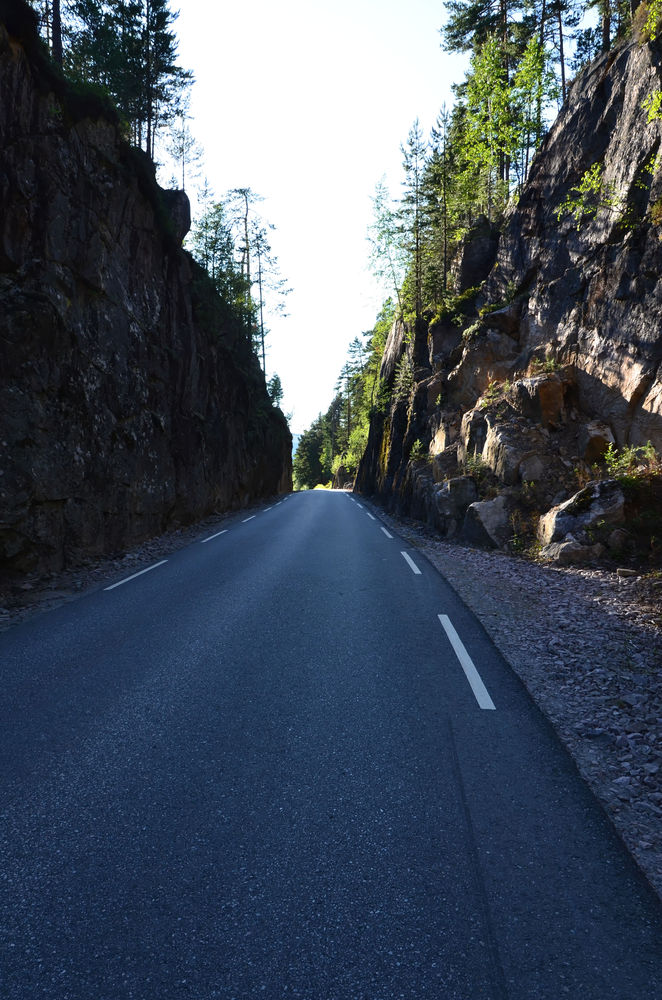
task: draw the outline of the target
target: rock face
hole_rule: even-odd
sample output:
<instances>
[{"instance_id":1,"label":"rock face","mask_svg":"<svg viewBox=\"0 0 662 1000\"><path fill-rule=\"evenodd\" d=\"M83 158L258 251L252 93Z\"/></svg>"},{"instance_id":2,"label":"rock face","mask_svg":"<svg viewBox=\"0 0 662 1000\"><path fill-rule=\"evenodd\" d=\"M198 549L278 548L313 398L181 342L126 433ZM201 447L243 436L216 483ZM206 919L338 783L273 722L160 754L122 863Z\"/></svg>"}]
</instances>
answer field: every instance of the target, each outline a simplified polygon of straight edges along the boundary
<instances>
[{"instance_id":1,"label":"rock face","mask_svg":"<svg viewBox=\"0 0 662 1000\"><path fill-rule=\"evenodd\" d=\"M428 364L421 361L420 330L404 332L401 323L392 330L380 376L387 385L405 353L415 374L410 398L393 400L389 409L373 416L366 451L357 474L357 490L375 495L393 511L423 517L444 534L458 534L473 543L503 547L535 539L539 517L574 495L594 474L609 447L651 445L662 454L662 200L662 121L647 122L644 100L662 87L659 48L635 39L600 58L576 80L564 108L534 160L519 202L506 214L497 250L487 228L476 233L474 252L465 240L455 269L457 305L432 321L428 334ZM443 483L468 474L475 479L479 493L460 520L446 512L448 498ZM583 204L575 216L561 207L588 170L600 169L604 196ZM546 544L565 547L561 559L594 558L599 554L590 539L555 538ZM409 456L415 441L429 447L429 467L410 470ZM461 292L487 275L467 312Z\"/></svg>"},{"instance_id":2,"label":"rock face","mask_svg":"<svg viewBox=\"0 0 662 1000\"><path fill-rule=\"evenodd\" d=\"M179 247L190 222L188 199L181 191L162 196L145 161L121 140L118 127L97 108L56 95L46 69L27 54L35 39L12 37L0 23L0 485L0 566L5 574L54 569L90 555L115 552L177 524L291 488L291 438L282 414L271 407L262 375L247 340L197 264Z\"/></svg>"}]
</instances>

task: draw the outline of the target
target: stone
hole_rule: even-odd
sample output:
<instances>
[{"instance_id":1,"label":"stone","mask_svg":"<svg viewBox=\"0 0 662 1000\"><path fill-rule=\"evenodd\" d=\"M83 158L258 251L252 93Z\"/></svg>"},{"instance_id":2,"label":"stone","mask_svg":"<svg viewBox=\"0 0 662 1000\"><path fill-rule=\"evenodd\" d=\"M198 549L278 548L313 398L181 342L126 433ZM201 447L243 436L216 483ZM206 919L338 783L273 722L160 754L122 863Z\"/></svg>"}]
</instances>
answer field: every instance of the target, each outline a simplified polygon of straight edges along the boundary
<instances>
[{"instance_id":1,"label":"stone","mask_svg":"<svg viewBox=\"0 0 662 1000\"><path fill-rule=\"evenodd\" d=\"M438 529L447 535L454 535L458 525L463 519L468 507L477 500L478 493L475 481L471 476L462 476L446 481L434 494L436 513L435 521Z\"/></svg>"},{"instance_id":2,"label":"stone","mask_svg":"<svg viewBox=\"0 0 662 1000\"><path fill-rule=\"evenodd\" d=\"M541 424L547 428L558 427L565 418L564 395L565 389L564 384L558 375L553 374L521 379L513 384L510 394L518 408L526 418Z\"/></svg>"},{"instance_id":3,"label":"stone","mask_svg":"<svg viewBox=\"0 0 662 1000\"><path fill-rule=\"evenodd\" d=\"M578 444L582 458L589 466L602 460L610 445L615 445L615 438L609 426L601 421L591 421L581 429L578 439Z\"/></svg>"},{"instance_id":4,"label":"stone","mask_svg":"<svg viewBox=\"0 0 662 1000\"><path fill-rule=\"evenodd\" d=\"M550 543L544 546L540 552L540 558L546 561L552 562L562 566L583 564L591 561L596 558L596 547L584 545L569 535L564 541Z\"/></svg>"},{"instance_id":5,"label":"stone","mask_svg":"<svg viewBox=\"0 0 662 1000\"><path fill-rule=\"evenodd\" d=\"M462 530L462 536L469 543L482 547L499 548L504 545L512 533L511 527L506 506L506 498L502 495L492 500L472 503L467 509Z\"/></svg>"},{"instance_id":6,"label":"stone","mask_svg":"<svg viewBox=\"0 0 662 1000\"><path fill-rule=\"evenodd\" d=\"M594 527L599 524L616 524L624 520L624 498L620 485L614 480L606 480L589 484L568 500L552 509L539 520L538 537L543 546L562 540L570 533L576 533Z\"/></svg>"},{"instance_id":7,"label":"stone","mask_svg":"<svg viewBox=\"0 0 662 1000\"><path fill-rule=\"evenodd\" d=\"M629 533L623 529L618 528L611 532L607 540L607 545L610 550L619 551L624 548L630 539Z\"/></svg>"},{"instance_id":8,"label":"stone","mask_svg":"<svg viewBox=\"0 0 662 1000\"><path fill-rule=\"evenodd\" d=\"M547 471L547 464L541 456L537 455L531 455L521 461L517 471L522 482L535 482L544 478Z\"/></svg>"},{"instance_id":9,"label":"stone","mask_svg":"<svg viewBox=\"0 0 662 1000\"><path fill-rule=\"evenodd\" d=\"M516 485L522 477L521 468L529 459L533 459L541 443L533 429L528 427L523 428L513 423L502 423L487 415L487 432L481 455L482 460L488 465L498 479L507 485ZM539 479L545 470L539 458L540 465Z\"/></svg>"}]
</instances>

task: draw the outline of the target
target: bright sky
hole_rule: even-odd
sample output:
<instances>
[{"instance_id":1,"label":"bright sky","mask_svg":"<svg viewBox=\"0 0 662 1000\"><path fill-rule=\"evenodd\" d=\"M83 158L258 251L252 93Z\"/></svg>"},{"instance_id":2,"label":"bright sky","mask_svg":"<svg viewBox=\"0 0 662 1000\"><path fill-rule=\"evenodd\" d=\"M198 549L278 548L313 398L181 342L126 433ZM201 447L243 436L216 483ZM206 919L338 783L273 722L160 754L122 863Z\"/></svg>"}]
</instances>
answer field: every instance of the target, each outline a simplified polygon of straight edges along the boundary
<instances>
[{"instance_id":1,"label":"bright sky","mask_svg":"<svg viewBox=\"0 0 662 1000\"><path fill-rule=\"evenodd\" d=\"M330 404L350 340L372 327L384 297L367 269L369 228L375 184L386 174L393 193L399 192L401 146L417 116L427 133L444 102L452 104L451 84L462 79L464 61L441 50L439 30L445 16L439 0L256 0L246 3L209 0L180 0L180 15L175 25L179 40L180 65L193 70L196 80L191 94L192 130L205 150L204 169L217 198L233 187L248 187L265 198L260 208L264 218L277 226L271 240L282 273L293 290L287 300L288 318L270 318L266 377L278 372L284 387L283 411L292 414L291 429L299 434Z\"/></svg>"}]
</instances>

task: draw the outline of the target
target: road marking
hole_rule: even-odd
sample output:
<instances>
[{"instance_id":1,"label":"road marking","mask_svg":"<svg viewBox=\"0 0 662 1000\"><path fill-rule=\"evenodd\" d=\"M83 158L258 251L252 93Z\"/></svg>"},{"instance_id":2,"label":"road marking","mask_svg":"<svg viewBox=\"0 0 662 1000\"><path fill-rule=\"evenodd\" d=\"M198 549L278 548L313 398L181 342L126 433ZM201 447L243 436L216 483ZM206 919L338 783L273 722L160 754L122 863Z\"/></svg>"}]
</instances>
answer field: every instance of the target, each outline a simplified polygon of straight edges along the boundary
<instances>
[{"instance_id":1,"label":"road marking","mask_svg":"<svg viewBox=\"0 0 662 1000\"><path fill-rule=\"evenodd\" d=\"M388 531L385 527L382 526L381 529L386 536L390 539L394 538L393 537Z\"/></svg>"},{"instance_id":2,"label":"road marking","mask_svg":"<svg viewBox=\"0 0 662 1000\"><path fill-rule=\"evenodd\" d=\"M478 672L448 616L439 614L438 618L448 637L470 685L480 708L487 710L495 710L495 706Z\"/></svg>"},{"instance_id":3,"label":"road marking","mask_svg":"<svg viewBox=\"0 0 662 1000\"><path fill-rule=\"evenodd\" d=\"M201 541L201 544L204 544L228 532L229 529L224 529Z\"/></svg>"},{"instance_id":4,"label":"road marking","mask_svg":"<svg viewBox=\"0 0 662 1000\"><path fill-rule=\"evenodd\" d=\"M271 507L263 509L263 512L267 512L271 510L273 508Z\"/></svg>"},{"instance_id":5,"label":"road marking","mask_svg":"<svg viewBox=\"0 0 662 1000\"><path fill-rule=\"evenodd\" d=\"M361 509L363 509L362 505L361 504L357 502L357 506Z\"/></svg>"},{"instance_id":6,"label":"road marking","mask_svg":"<svg viewBox=\"0 0 662 1000\"><path fill-rule=\"evenodd\" d=\"M246 523L255 518L256 516L257 515L253 515L245 519L243 519L242 523Z\"/></svg>"},{"instance_id":7,"label":"road marking","mask_svg":"<svg viewBox=\"0 0 662 1000\"><path fill-rule=\"evenodd\" d=\"M282 504L282 501L281 501L274 505L276 506L276 507Z\"/></svg>"},{"instance_id":8,"label":"road marking","mask_svg":"<svg viewBox=\"0 0 662 1000\"><path fill-rule=\"evenodd\" d=\"M407 552L403 551L402 550L401 554L407 562L412 570L416 575L421 575L421 571Z\"/></svg>"},{"instance_id":9,"label":"road marking","mask_svg":"<svg viewBox=\"0 0 662 1000\"><path fill-rule=\"evenodd\" d=\"M105 591L109 591L114 589L162 565L169 560L163 560L159 562L120 581L119 581L108 587L104 588Z\"/></svg>"},{"instance_id":10,"label":"road marking","mask_svg":"<svg viewBox=\"0 0 662 1000\"><path fill-rule=\"evenodd\" d=\"M375 521L376 519L371 513L367 512L366 512L368 517Z\"/></svg>"}]
</instances>

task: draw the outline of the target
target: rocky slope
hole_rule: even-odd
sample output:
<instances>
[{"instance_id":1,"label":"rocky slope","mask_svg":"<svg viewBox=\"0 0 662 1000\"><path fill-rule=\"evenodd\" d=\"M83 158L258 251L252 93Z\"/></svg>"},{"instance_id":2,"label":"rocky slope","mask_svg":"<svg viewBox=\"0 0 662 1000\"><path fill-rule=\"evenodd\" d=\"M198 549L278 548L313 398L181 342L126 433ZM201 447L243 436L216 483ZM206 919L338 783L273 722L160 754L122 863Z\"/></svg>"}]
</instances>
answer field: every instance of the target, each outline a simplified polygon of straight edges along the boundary
<instances>
[{"instance_id":1,"label":"rocky slope","mask_svg":"<svg viewBox=\"0 0 662 1000\"><path fill-rule=\"evenodd\" d=\"M442 534L493 547L522 547L536 541L547 557L564 563L587 561L611 552L618 559L633 546L629 525L646 521L640 492L620 493L617 485L588 486L607 449L650 445L662 453L662 168L658 159L662 122L646 120L645 99L662 87L659 52L656 47L637 39L603 56L578 78L563 109L535 159L519 203L510 209L500 235L483 219L469 236L456 264L456 306L427 325L427 357L400 323L394 327L383 359L381 379L392 383L397 366L408 364L415 384L409 395L394 395L387 410L373 418L367 450L357 476L357 488L386 502L393 509L426 520ZM630 453L648 491L660 490L649 468L656 463L650 450ZM574 503L583 516L568 521L568 509L555 511L582 487L587 487ZM599 179L593 191L581 196L576 189L588 174ZM644 554L658 566L660 552ZM650 547L655 547L656 530L650 529Z\"/></svg>"},{"instance_id":2,"label":"rocky slope","mask_svg":"<svg viewBox=\"0 0 662 1000\"><path fill-rule=\"evenodd\" d=\"M0 541L0 566L6 579L32 571L57 570L86 556L114 553L173 526L291 488L291 437L282 414L270 405L261 371L241 330L200 269L180 245L189 225L187 196L158 189L149 163L127 145L111 112L89 94L69 91L45 61L26 5L2 3L5 23L0 23Z\"/></svg>"}]
</instances>

